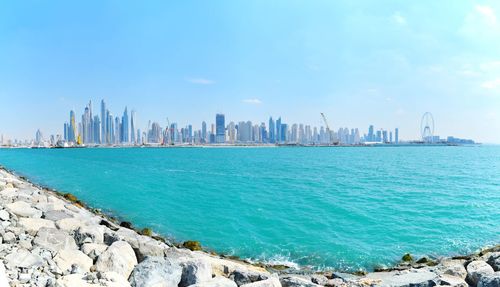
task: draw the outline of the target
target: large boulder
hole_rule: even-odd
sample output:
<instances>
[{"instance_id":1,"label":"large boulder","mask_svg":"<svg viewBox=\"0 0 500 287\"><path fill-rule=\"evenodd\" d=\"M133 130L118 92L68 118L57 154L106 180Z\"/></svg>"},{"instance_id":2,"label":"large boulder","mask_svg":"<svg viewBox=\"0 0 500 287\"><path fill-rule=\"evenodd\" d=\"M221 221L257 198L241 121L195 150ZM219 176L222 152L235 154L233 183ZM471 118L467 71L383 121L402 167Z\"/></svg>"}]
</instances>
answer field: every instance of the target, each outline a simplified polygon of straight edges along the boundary
<instances>
[{"instance_id":1,"label":"large boulder","mask_svg":"<svg viewBox=\"0 0 500 287\"><path fill-rule=\"evenodd\" d=\"M81 226L75 231L74 236L75 240L78 245L81 245L85 243L95 243L99 244L103 243L104 237L103 227L101 226Z\"/></svg>"},{"instance_id":2,"label":"large boulder","mask_svg":"<svg viewBox=\"0 0 500 287\"><path fill-rule=\"evenodd\" d=\"M112 237L126 241L130 244L136 253L139 263L147 257L163 256L166 249L170 248L165 244L153 239L147 236L141 235L134 231L126 228L121 227L115 232Z\"/></svg>"},{"instance_id":3,"label":"large boulder","mask_svg":"<svg viewBox=\"0 0 500 287\"><path fill-rule=\"evenodd\" d=\"M380 286L411 286L428 287L435 286L437 281L439 280L437 274L426 268L420 269L414 269L402 271L381 272L377 272L366 274L365 278L374 280L378 281Z\"/></svg>"},{"instance_id":4,"label":"large boulder","mask_svg":"<svg viewBox=\"0 0 500 287\"><path fill-rule=\"evenodd\" d=\"M322 285L319 285L311 282L311 281L301 277L291 275L287 275L279 278L280 282L283 287L318 287Z\"/></svg>"},{"instance_id":5,"label":"large boulder","mask_svg":"<svg viewBox=\"0 0 500 287\"><path fill-rule=\"evenodd\" d=\"M135 267L130 277L129 281L132 287L152 286L157 287L163 287L178 286L181 281L182 275L182 269L178 263L167 258L157 257L149 257Z\"/></svg>"},{"instance_id":6,"label":"large boulder","mask_svg":"<svg viewBox=\"0 0 500 287\"><path fill-rule=\"evenodd\" d=\"M90 243L86 243L81 246L81 251L86 255L90 257L91 259L95 260L109 247L106 245L102 244Z\"/></svg>"},{"instance_id":7,"label":"large boulder","mask_svg":"<svg viewBox=\"0 0 500 287\"><path fill-rule=\"evenodd\" d=\"M199 259L193 259L195 260L190 260L180 263L180 265L182 268L182 277L180 282L179 287L186 287L194 284L208 281L212 279L212 269L211 265L207 260Z\"/></svg>"},{"instance_id":8,"label":"large boulder","mask_svg":"<svg viewBox=\"0 0 500 287\"><path fill-rule=\"evenodd\" d=\"M188 287L238 287L236 283L233 281L229 279L222 276L216 276L209 281L200 283L194 284Z\"/></svg>"},{"instance_id":9,"label":"large boulder","mask_svg":"<svg viewBox=\"0 0 500 287\"><path fill-rule=\"evenodd\" d=\"M441 285L445 285L459 287L467 287L469 286L464 279L459 277L454 276L450 275L444 274L439 277L439 281Z\"/></svg>"},{"instance_id":10,"label":"large boulder","mask_svg":"<svg viewBox=\"0 0 500 287\"><path fill-rule=\"evenodd\" d=\"M111 287L130 287L130 283L122 276L121 275L116 273L117 272L100 272L97 274L102 286Z\"/></svg>"},{"instance_id":11,"label":"large boulder","mask_svg":"<svg viewBox=\"0 0 500 287\"><path fill-rule=\"evenodd\" d=\"M69 235L64 231L53 228L48 228L42 227L38 232L33 242L34 244L49 250L56 252L66 249L77 249L77 246L72 236Z\"/></svg>"},{"instance_id":12,"label":"large boulder","mask_svg":"<svg viewBox=\"0 0 500 287\"><path fill-rule=\"evenodd\" d=\"M22 201L16 201L16 202L9 204L6 205L6 208L12 213L20 217L24 217L39 218L42 216L42 211L32 207L29 203Z\"/></svg>"},{"instance_id":13,"label":"large boulder","mask_svg":"<svg viewBox=\"0 0 500 287\"><path fill-rule=\"evenodd\" d=\"M493 274L494 272L493 268L484 261L480 260L476 260L468 264L466 269L468 274L467 278L471 284L475 286L483 276Z\"/></svg>"},{"instance_id":14,"label":"large boulder","mask_svg":"<svg viewBox=\"0 0 500 287\"><path fill-rule=\"evenodd\" d=\"M83 226L88 224L80 219L74 218L65 218L57 221L56 224L59 229L69 232L72 232Z\"/></svg>"},{"instance_id":15,"label":"large boulder","mask_svg":"<svg viewBox=\"0 0 500 287\"><path fill-rule=\"evenodd\" d=\"M245 284L252 283L258 281L265 280L269 278L269 274L265 274L248 270L240 269L242 270L237 270L233 271L229 277L231 279L236 282L237 285L240 286Z\"/></svg>"},{"instance_id":16,"label":"large boulder","mask_svg":"<svg viewBox=\"0 0 500 287\"><path fill-rule=\"evenodd\" d=\"M127 242L123 241L118 241L113 243L110 247L99 256L95 265L97 270L97 271L108 272L108 271L115 272L121 275L127 279L134 268L134 266L138 263L133 249Z\"/></svg>"},{"instance_id":17,"label":"large boulder","mask_svg":"<svg viewBox=\"0 0 500 287\"><path fill-rule=\"evenodd\" d=\"M48 228L56 228L56 227L53 221L48 220L39 218L19 218L18 225L26 230L29 234L33 236L37 234L38 230L43 227Z\"/></svg>"},{"instance_id":18,"label":"large boulder","mask_svg":"<svg viewBox=\"0 0 500 287\"><path fill-rule=\"evenodd\" d=\"M444 260L440 262L438 266L436 266L437 272L438 274L442 274L449 275L461 278L461 279L465 279L467 275L467 271L464 266L465 260Z\"/></svg>"},{"instance_id":19,"label":"large boulder","mask_svg":"<svg viewBox=\"0 0 500 287\"><path fill-rule=\"evenodd\" d=\"M10 218L10 214L5 210L0 210L0 220L4 221L8 221Z\"/></svg>"},{"instance_id":20,"label":"large boulder","mask_svg":"<svg viewBox=\"0 0 500 287\"><path fill-rule=\"evenodd\" d=\"M5 258L6 265L12 268L26 268L37 267L43 265L43 259L39 256L28 251L24 249L18 249L8 254Z\"/></svg>"},{"instance_id":21,"label":"large boulder","mask_svg":"<svg viewBox=\"0 0 500 287\"><path fill-rule=\"evenodd\" d=\"M492 268L496 271L500 271L500 252L494 252L490 254L488 258L487 263L492 266Z\"/></svg>"},{"instance_id":22,"label":"large boulder","mask_svg":"<svg viewBox=\"0 0 500 287\"><path fill-rule=\"evenodd\" d=\"M49 210L51 211L44 212L43 217L44 218L49 220L56 221L67 218L72 218L73 216L72 214L67 211L63 210Z\"/></svg>"},{"instance_id":23,"label":"large boulder","mask_svg":"<svg viewBox=\"0 0 500 287\"><path fill-rule=\"evenodd\" d=\"M79 250L71 249L62 250L54 257L54 261L61 270L66 271L70 271L75 267L84 272L89 272L90 268L93 264L93 260Z\"/></svg>"},{"instance_id":24,"label":"large boulder","mask_svg":"<svg viewBox=\"0 0 500 287\"><path fill-rule=\"evenodd\" d=\"M241 287L280 287L282 286L278 277L276 276L271 276L271 277L265 280L263 280L247 284L241 285Z\"/></svg>"},{"instance_id":25,"label":"large boulder","mask_svg":"<svg viewBox=\"0 0 500 287\"><path fill-rule=\"evenodd\" d=\"M488 275L482 276L478 283L477 287L500 287L500 271L498 271L496 272Z\"/></svg>"}]
</instances>

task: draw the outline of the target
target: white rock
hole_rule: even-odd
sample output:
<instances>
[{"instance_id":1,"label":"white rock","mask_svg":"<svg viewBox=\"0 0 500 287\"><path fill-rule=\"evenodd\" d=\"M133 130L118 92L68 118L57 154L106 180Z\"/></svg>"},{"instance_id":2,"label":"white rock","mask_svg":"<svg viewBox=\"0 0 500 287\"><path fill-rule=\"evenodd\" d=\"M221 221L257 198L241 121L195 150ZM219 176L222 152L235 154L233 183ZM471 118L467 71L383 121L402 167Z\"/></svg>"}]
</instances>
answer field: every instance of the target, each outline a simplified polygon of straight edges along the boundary
<instances>
[{"instance_id":1,"label":"white rock","mask_svg":"<svg viewBox=\"0 0 500 287\"><path fill-rule=\"evenodd\" d=\"M13 243L16 239L16 237L14 233L12 232L6 232L3 236L3 242L8 243Z\"/></svg>"},{"instance_id":2,"label":"white rock","mask_svg":"<svg viewBox=\"0 0 500 287\"><path fill-rule=\"evenodd\" d=\"M110 271L115 272L127 278L129 277L134 267L138 263L133 249L127 242L123 241L117 241L112 244L108 249L99 256L96 263L96 267L97 271L107 272Z\"/></svg>"},{"instance_id":3,"label":"white rock","mask_svg":"<svg viewBox=\"0 0 500 287\"><path fill-rule=\"evenodd\" d=\"M115 272L100 272L99 275L100 277L100 281L105 285L103 286L112 287L130 287L130 283L122 276L119 274Z\"/></svg>"},{"instance_id":4,"label":"white rock","mask_svg":"<svg viewBox=\"0 0 500 287\"><path fill-rule=\"evenodd\" d=\"M9 286L8 278L7 277L5 267L3 263L1 261L0 263L0 286Z\"/></svg>"},{"instance_id":5,"label":"white rock","mask_svg":"<svg viewBox=\"0 0 500 287\"><path fill-rule=\"evenodd\" d=\"M74 234L74 236L76 243L80 245L86 243L95 243L99 244L103 243L104 237L104 233L103 226L97 225L99 226L82 226L78 228Z\"/></svg>"},{"instance_id":6,"label":"white rock","mask_svg":"<svg viewBox=\"0 0 500 287\"><path fill-rule=\"evenodd\" d=\"M280 278L280 282L283 287L317 287L322 286L317 284L316 284L304 278L303 278L296 276L288 275Z\"/></svg>"},{"instance_id":7,"label":"white rock","mask_svg":"<svg viewBox=\"0 0 500 287\"><path fill-rule=\"evenodd\" d=\"M54 261L62 271L71 271L73 265L86 272L90 272L90 268L93 264L93 260L86 255L82 252L78 250L72 249L65 249L67 250L62 250L58 252L58 254L54 257Z\"/></svg>"},{"instance_id":8,"label":"white rock","mask_svg":"<svg viewBox=\"0 0 500 287\"><path fill-rule=\"evenodd\" d=\"M193 259L195 260L190 260L180 263L180 265L182 268L182 276L181 281L179 285L180 287L184 287L192 285L198 283L209 281L212 277L212 268L210 262L206 260L200 259Z\"/></svg>"},{"instance_id":9,"label":"white rock","mask_svg":"<svg viewBox=\"0 0 500 287\"><path fill-rule=\"evenodd\" d=\"M59 284L55 286L68 287L96 287L100 285L88 283L86 280L85 281L82 274L71 274L62 277L57 280L57 284Z\"/></svg>"},{"instance_id":10,"label":"white rock","mask_svg":"<svg viewBox=\"0 0 500 287\"><path fill-rule=\"evenodd\" d=\"M477 260L472 262L467 265L468 279L475 285L478 283L481 278L482 277L486 275L493 274L494 272L493 268L484 261L480 260Z\"/></svg>"},{"instance_id":11,"label":"white rock","mask_svg":"<svg viewBox=\"0 0 500 287\"><path fill-rule=\"evenodd\" d=\"M34 240L34 244L55 252L65 249L77 249L77 246L72 236L69 235L64 231L52 228L40 228Z\"/></svg>"},{"instance_id":12,"label":"white rock","mask_svg":"<svg viewBox=\"0 0 500 287\"><path fill-rule=\"evenodd\" d=\"M5 210L0 210L0 220L5 221L6 221L10 219L10 214Z\"/></svg>"},{"instance_id":13,"label":"white rock","mask_svg":"<svg viewBox=\"0 0 500 287\"><path fill-rule=\"evenodd\" d=\"M16 201L16 202L9 204L6 205L6 208L12 213L16 215L21 217L25 217L40 218L42 215L42 211L39 210L32 207L31 206L30 204L23 201Z\"/></svg>"},{"instance_id":14,"label":"white rock","mask_svg":"<svg viewBox=\"0 0 500 287\"><path fill-rule=\"evenodd\" d=\"M233 281L224 277L220 276L216 276L209 281L195 284L188 287L237 287L237 284Z\"/></svg>"},{"instance_id":15,"label":"white rock","mask_svg":"<svg viewBox=\"0 0 500 287\"><path fill-rule=\"evenodd\" d=\"M72 232L83 226L88 224L80 219L74 218L65 218L57 221L56 220L56 224L59 229L69 232Z\"/></svg>"},{"instance_id":16,"label":"white rock","mask_svg":"<svg viewBox=\"0 0 500 287\"><path fill-rule=\"evenodd\" d=\"M8 266L15 268L28 268L41 266L43 263L43 261L41 257L30 252L24 249L19 249L12 252L5 257Z\"/></svg>"},{"instance_id":17,"label":"white rock","mask_svg":"<svg viewBox=\"0 0 500 287\"><path fill-rule=\"evenodd\" d=\"M483 276L479 281L477 287L500 287L500 271L497 271L497 272Z\"/></svg>"},{"instance_id":18,"label":"white rock","mask_svg":"<svg viewBox=\"0 0 500 287\"><path fill-rule=\"evenodd\" d=\"M280 287L282 286L277 276L273 276L268 279L255 282L247 284L241 285L241 287Z\"/></svg>"},{"instance_id":19,"label":"white rock","mask_svg":"<svg viewBox=\"0 0 500 287\"><path fill-rule=\"evenodd\" d=\"M18 222L18 225L25 229L29 234L35 236L39 229L44 227L47 228L56 228L56 227L53 221L48 220L39 218L20 218Z\"/></svg>"},{"instance_id":20,"label":"white rock","mask_svg":"<svg viewBox=\"0 0 500 287\"><path fill-rule=\"evenodd\" d=\"M443 260L437 267L436 265L439 274L445 274L458 277L464 279L466 278L467 274L467 272L464 266L465 260Z\"/></svg>"},{"instance_id":21,"label":"white rock","mask_svg":"<svg viewBox=\"0 0 500 287\"><path fill-rule=\"evenodd\" d=\"M440 280L441 285L449 285L457 287L468 287L468 285L464 279L459 277L444 274L439 277L439 282Z\"/></svg>"},{"instance_id":22,"label":"white rock","mask_svg":"<svg viewBox=\"0 0 500 287\"><path fill-rule=\"evenodd\" d=\"M94 260L104 252L108 247L107 245L101 244L90 243L86 243L81 246L81 251L92 259Z\"/></svg>"}]
</instances>

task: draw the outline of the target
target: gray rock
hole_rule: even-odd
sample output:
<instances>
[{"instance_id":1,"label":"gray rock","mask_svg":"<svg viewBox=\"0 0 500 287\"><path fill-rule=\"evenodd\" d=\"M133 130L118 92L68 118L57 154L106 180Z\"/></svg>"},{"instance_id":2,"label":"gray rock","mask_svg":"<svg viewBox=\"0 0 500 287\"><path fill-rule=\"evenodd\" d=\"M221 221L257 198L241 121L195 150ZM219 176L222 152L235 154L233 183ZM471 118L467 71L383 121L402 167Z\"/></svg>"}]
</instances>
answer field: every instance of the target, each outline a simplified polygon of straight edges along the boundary
<instances>
[{"instance_id":1,"label":"gray rock","mask_svg":"<svg viewBox=\"0 0 500 287\"><path fill-rule=\"evenodd\" d=\"M130 277L129 281L132 287L152 286L159 287L164 287L177 286L181 281L182 273L182 269L177 262L175 262L166 258L158 257L149 257L135 267ZM214 284L209 286L215 286Z\"/></svg>"},{"instance_id":2,"label":"gray rock","mask_svg":"<svg viewBox=\"0 0 500 287\"><path fill-rule=\"evenodd\" d=\"M329 279L325 285L325 286L332 287L341 287L346 286L346 284L343 280L339 278L334 278L336 279Z\"/></svg>"},{"instance_id":3,"label":"gray rock","mask_svg":"<svg viewBox=\"0 0 500 287\"><path fill-rule=\"evenodd\" d=\"M136 253L139 262L143 260L147 257L151 257L162 256L164 255L165 250L169 248L167 245L162 243L147 236L139 235L135 231L125 228L121 227L116 231L114 236L122 240L129 242L132 247ZM107 239L111 241L114 240L113 236L112 238Z\"/></svg>"},{"instance_id":4,"label":"gray rock","mask_svg":"<svg viewBox=\"0 0 500 287\"><path fill-rule=\"evenodd\" d=\"M99 244L103 243L104 237L103 230L101 226L81 226L75 231L74 236L75 240L78 245L81 245L85 243L95 243Z\"/></svg>"},{"instance_id":5,"label":"gray rock","mask_svg":"<svg viewBox=\"0 0 500 287\"><path fill-rule=\"evenodd\" d=\"M283 287L315 287L320 286L320 285L313 283L309 280L305 279L305 278L292 275L286 275L282 277L280 277L280 282Z\"/></svg>"},{"instance_id":6,"label":"gray rock","mask_svg":"<svg viewBox=\"0 0 500 287\"><path fill-rule=\"evenodd\" d=\"M97 260L95 265L97 271L108 272L115 272L121 275L127 279L134 268L134 266L138 263L134 252L131 246L127 242L123 241L117 241L112 244L109 248L99 256Z\"/></svg>"},{"instance_id":7,"label":"gray rock","mask_svg":"<svg viewBox=\"0 0 500 287\"><path fill-rule=\"evenodd\" d=\"M315 275L311 275L311 281L314 283L321 285L326 285L327 281L328 283L328 278L326 276L319 274L313 274Z\"/></svg>"},{"instance_id":8,"label":"gray rock","mask_svg":"<svg viewBox=\"0 0 500 287\"><path fill-rule=\"evenodd\" d=\"M498 271L496 272L488 275L482 276L478 283L477 287L500 287L500 271Z\"/></svg>"},{"instance_id":9,"label":"gray rock","mask_svg":"<svg viewBox=\"0 0 500 287\"><path fill-rule=\"evenodd\" d=\"M471 284L472 283L475 286L483 276L493 274L494 272L493 268L484 261L480 260L476 260L468 264L466 269L467 269L468 274L467 278Z\"/></svg>"},{"instance_id":10,"label":"gray rock","mask_svg":"<svg viewBox=\"0 0 500 287\"><path fill-rule=\"evenodd\" d=\"M5 210L0 210L0 220L5 221L6 221L10 219L10 214Z\"/></svg>"},{"instance_id":11,"label":"gray rock","mask_svg":"<svg viewBox=\"0 0 500 287\"><path fill-rule=\"evenodd\" d=\"M492 266L492 268L496 271L500 271L500 252L494 252L492 253L491 253L487 261L488 264Z\"/></svg>"},{"instance_id":12,"label":"gray rock","mask_svg":"<svg viewBox=\"0 0 500 287\"><path fill-rule=\"evenodd\" d=\"M65 249L77 249L77 246L73 238L64 231L53 228L41 228L38 232L34 240L34 244L55 252Z\"/></svg>"},{"instance_id":13,"label":"gray rock","mask_svg":"<svg viewBox=\"0 0 500 287\"><path fill-rule=\"evenodd\" d=\"M41 257L28 251L28 250L23 249L20 249L13 251L5 257L6 262L8 267L15 268L28 268L41 266L43 263L43 261Z\"/></svg>"},{"instance_id":14,"label":"gray rock","mask_svg":"<svg viewBox=\"0 0 500 287\"><path fill-rule=\"evenodd\" d=\"M212 269L211 265L208 261L200 259L196 259L194 260L190 260L186 262L181 263L180 265L182 268L182 274L181 281L178 287L184 287L203 282L209 281L212 277Z\"/></svg>"},{"instance_id":15,"label":"gray rock","mask_svg":"<svg viewBox=\"0 0 500 287\"><path fill-rule=\"evenodd\" d=\"M269 278L268 274L261 273L248 270L235 270L230 274L229 278L235 282L239 286L246 284L252 283L258 281L265 280Z\"/></svg>"},{"instance_id":16,"label":"gray rock","mask_svg":"<svg viewBox=\"0 0 500 287\"><path fill-rule=\"evenodd\" d=\"M216 276L209 281L195 284L188 287L238 287L236 283L233 281L224 277L220 276Z\"/></svg>"},{"instance_id":17,"label":"gray rock","mask_svg":"<svg viewBox=\"0 0 500 287\"><path fill-rule=\"evenodd\" d=\"M42 211L32 207L30 204L23 201L16 201L16 202L9 204L6 205L6 208L12 213L18 216L23 217L40 218L42 215Z\"/></svg>"},{"instance_id":18,"label":"gray rock","mask_svg":"<svg viewBox=\"0 0 500 287\"><path fill-rule=\"evenodd\" d=\"M72 218L74 216L71 214L63 210L52 210L45 212L43 215L44 218L49 220L56 221L68 218Z\"/></svg>"}]
</instances>

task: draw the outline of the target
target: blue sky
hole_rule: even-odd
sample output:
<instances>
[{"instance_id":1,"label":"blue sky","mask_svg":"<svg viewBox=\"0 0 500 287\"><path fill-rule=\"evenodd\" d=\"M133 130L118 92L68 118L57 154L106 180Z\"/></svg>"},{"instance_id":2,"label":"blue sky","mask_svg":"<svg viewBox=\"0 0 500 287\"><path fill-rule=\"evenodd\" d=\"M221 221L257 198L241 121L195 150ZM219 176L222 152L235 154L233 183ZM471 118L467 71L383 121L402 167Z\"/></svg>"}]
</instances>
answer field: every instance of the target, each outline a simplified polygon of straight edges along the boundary
<instances>
[{"instance_id":1,"label":"blue sky","mask_svg":"<svg viewBox=\"0 0 500 287\"><path fill-rule=\"evenodd\" d=\"M114 114L121 114L125 106L136 110L141 128L145 127L149 119L165 123L166 117L183 125L190 123L199 128L202 119L213 123L216 112L225 113L227 120L267 121L269 115L280 116L288 123L300 122L321 126L320 112L324 112L333 127L358 127L365 133L369 124L388 129L399 127L402 138L418 138L421 115L428 110L434 114L437 134L471 138L484 142L500 143L500 1L241 1L1 1L0 6L0 133L9 137L32 138L38 127L46 134L59 133L72 108L80 115L86 103L92 99L95 111L103 97Z\"/></svg>"}]
</instances>

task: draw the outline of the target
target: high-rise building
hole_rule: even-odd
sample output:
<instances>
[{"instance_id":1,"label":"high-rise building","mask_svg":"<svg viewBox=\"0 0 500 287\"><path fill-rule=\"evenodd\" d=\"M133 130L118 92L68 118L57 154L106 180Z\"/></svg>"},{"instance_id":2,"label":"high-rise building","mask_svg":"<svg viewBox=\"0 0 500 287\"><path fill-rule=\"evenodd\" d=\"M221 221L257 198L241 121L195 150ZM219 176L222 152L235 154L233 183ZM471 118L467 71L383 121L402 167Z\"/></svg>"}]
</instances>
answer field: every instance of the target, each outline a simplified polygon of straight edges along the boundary
<instances>
[{"instance_id":1,"label":"high-rise building","mask_svg":"<svg viewBox=\"0 0 500 287\"><path fill-rule=\"evenodd\" d=\"M121 133L120 142L123 143L128 143L129 141L129 121L127 108L126 106L122 117L121 124L120 129L121 127Z\"/></svg>"},{"instance_id":2,"label":"high-rise building","mask_svg":"<svg viewBox=\"0 0 500 287\"><path fill-rule=\"evenodd\" d=\"M276 141L276 132L275 123L272 117L270 117L269 120L269 142L271 143L275 143Z\"/></svg>"},{"instance_id":3,"label":"high-rise building","mask_svg":"<svg viewBox=\"0 0 500 287\"><path fill-rule=\"evenodd\" d=\"M201 139L201 143L206 143L208 142L207 131L207 125L205 121L202 122Z\"/></svg>"},{"instance_id":4,"label":"high-rise building","mask_svg":"<svg viewBox=\"0 0 500 287\"><path fill-rule=\"evenodd\" d=\"M282 138L282 133L281 135L282 130L281 123L281 117L279 117L276 121L276 133L275 138L276 136L276 142L279 143L281 142Z\"/></svg>"},{"instance_id":5,"label":"high-rise building","mask_svg":"<svg viewBox=\"0 0 500 287\"><path fill-rule=\"evenodd\" d=\"M369 126L368 139L366 139L370 142L374 142L375 141L374 130L374 126L372 125Z\"/></svg>"},{"instance_id":6,"label":"high-rise building","mask_svg":"<svg viewBox=\"0 0 500 287\"><path fill-rule=\"evenodd\" d=\"M134 110L132 110L131 113L130 130L130 140L132 144L136 144L140 141L138 140L136 140L136 115ZM138 135L137 137L139 138L140 136Z\"/></svg>"},{"instance_id":7,"label":"high-rise building","mask_svg":"<svg viewBox=\"0 0 500 287\"><path fill-rule=\"evenodd\" d=\"M399 144L399 130L397 127L395 130L395 143L398 144Z\"/></svg>"},{"instance_id":8,"label":"high-rise building","mask_svg":"<svg viewBox=\"0 0 500 287\"><path fill-rule=\"evenodd\" d=\"M225 118L224 114L216 114L216 143L224 143L225 141Z\"/></svg>"},{"instance_id":9,"label":"high-rise building","mask_svg":"<svg viewBox=\"0 0 500 287\"><path fill-rule=\"evenodd\" d=\"M71 110L70 113L69 133L68 140L70 142L76 142L77 135L76 134L77 129L75 117L75 114L73 110Z\"/></svg>"},{"instance_id":10,"label":"high-rise building","mask_svg":"<svg viewBox=\"0 0 500 287\"><path fill-rule=\"evenodd\" d=\"M102 100L101 103L101 139L100 143L102 144L109 143L107 140L107 121L108 117L106 111L106 106L104 100Z\"/></svg>"}]
</instances>

